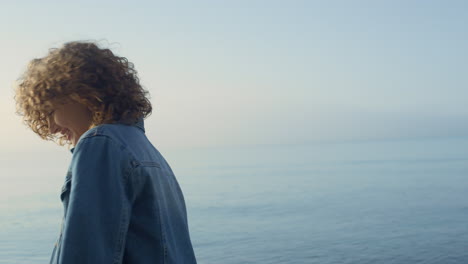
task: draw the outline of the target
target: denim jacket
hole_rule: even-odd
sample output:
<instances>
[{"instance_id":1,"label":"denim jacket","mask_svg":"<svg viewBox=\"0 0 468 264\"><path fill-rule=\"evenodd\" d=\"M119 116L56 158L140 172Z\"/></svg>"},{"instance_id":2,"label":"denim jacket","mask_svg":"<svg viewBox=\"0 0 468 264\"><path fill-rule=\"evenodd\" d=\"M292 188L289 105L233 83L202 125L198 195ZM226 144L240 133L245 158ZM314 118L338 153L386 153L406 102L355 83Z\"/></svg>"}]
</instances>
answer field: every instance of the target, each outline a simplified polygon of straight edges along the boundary
<instances>
[{"instance_id":1,"label":"denim jacket","mask_svg":"<svg viewBox=\"0 0 468 264\"><path fill-rule=\"evenodd\" d=\"M70 264L165 263L196 263L195 257L189 234L186 209L183 195L178 183L169 165L158 151L154 148L145 135L143 119L134 125L106 124L91 128L81 136L75 148L71 150L73 154L71 162L60 197L64 206L64 215L60 234L52 254L51 263Z\"/></svg>"}]
</instances>

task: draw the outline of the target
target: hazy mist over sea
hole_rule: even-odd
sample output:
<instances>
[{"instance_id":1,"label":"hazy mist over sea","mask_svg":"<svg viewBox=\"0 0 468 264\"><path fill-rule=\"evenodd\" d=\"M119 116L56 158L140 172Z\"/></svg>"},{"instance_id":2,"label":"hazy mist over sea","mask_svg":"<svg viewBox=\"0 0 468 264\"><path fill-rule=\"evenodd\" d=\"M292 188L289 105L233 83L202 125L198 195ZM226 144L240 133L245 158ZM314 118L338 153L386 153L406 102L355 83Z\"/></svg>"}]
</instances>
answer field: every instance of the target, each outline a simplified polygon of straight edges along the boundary
<instances>
[{"instance_id":1,"label":"hazy mist over sea","mask_svg":"<svg viewBox=\"0 0 468 264\"><path fill-rule=\"evenodd\" d=\"M199 263L360 263L467 263L468 219L467 187L468 99L468 28L468 1L402 1L340 1L281 0L195 1L80 1L27 1L0 3L0 125L0 263L47 263L59 231L62 212L59 194L71 156L67 148L43 141L26 127L15 113L14 86L30 60L45 56L48 50L73 40L94 40L133 63L154 107L153 113L145 122L148 137L169 161L185 193L193 242Z\"/></svg>"}]
</instances>

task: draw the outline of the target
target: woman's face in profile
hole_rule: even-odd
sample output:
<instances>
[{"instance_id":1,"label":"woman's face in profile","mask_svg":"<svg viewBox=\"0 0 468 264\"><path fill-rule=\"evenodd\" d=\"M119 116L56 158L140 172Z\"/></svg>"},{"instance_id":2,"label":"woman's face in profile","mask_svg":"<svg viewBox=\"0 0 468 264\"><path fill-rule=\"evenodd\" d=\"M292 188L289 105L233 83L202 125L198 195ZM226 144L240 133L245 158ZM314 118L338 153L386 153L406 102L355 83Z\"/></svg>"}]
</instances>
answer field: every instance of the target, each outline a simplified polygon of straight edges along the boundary
<instances>
[{"instance_id":1,"label":"woman's face in profile","mask_svg":"<svg viewBox=\"0 0 468 264\"><path fill-rule=\"evenodd\" d=\"M73 102L65 104L59 106L53 111L49 115L48 119L49 129L52 134L56 134L59 133L66 136L69 141L75 146L81 135L85 132L91 127L92 123L92 114L90 110L84 105L76 102Z\"/></svg>"}]
</instances>

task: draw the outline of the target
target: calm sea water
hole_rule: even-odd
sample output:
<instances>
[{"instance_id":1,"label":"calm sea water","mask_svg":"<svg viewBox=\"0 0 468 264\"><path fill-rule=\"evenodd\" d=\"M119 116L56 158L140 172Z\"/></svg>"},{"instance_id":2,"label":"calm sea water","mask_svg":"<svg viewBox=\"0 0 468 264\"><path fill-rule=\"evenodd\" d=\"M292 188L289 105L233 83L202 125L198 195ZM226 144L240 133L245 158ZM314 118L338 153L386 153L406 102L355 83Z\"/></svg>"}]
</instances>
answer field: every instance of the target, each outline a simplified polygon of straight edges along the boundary
<instances>
[{"instance_id":1,"label":"calm sea water","mask_svg":"<svg viewBox=\"0 0 468 264\"><path fill-rule=\"evenodd\" d=\"M198 263L314 263L329 264L346 263L468 263L468 139L446 139L442 140L424 140L252 147L246 148L204 149L166 152L161 150L173 168L184 192L188 208L190 229ZM51 162L44 158L34 160L32 155L11 155L2 159L2 184L0 188L0 263L47 263L58 233L62 210L59 194L70 153L62 153Z\"/></svg>"}]
</instances>

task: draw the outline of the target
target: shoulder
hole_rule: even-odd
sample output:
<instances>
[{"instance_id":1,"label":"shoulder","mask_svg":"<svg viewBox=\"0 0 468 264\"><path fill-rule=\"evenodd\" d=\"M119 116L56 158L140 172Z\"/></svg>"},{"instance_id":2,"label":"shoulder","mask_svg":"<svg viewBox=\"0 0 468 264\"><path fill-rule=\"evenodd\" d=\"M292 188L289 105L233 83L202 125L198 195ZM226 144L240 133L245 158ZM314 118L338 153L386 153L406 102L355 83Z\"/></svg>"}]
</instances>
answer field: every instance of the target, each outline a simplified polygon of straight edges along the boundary
<instances>
[{"instance_id":1,"label":"shoulder","mask_svg":"<svg viewBox=\"0 0 468 264\"><path fill-rule=\"evenodd\" d=\"M73 152L73 156L78 151L85 147L89 147L97 152L103 152L98 148L111 149L116 152L116 156L123 155L122 158L139 161L148 160L160 160L160 155L146 136L145 133L144 127L137 124L133 125L117 124L104 124L92 128L83 134L77 144ZM94 144L98 145L99 147L91 146Z\"/></svg>"},{"instance_id":2,"label":"shoulder","mask_svg":"<svg viewBox=\"0 0 468 264\"><path fill-rule=\"evenodd\" d=\"M131 163L134 158L133 156L124 145L115 138L112 133L102 133L100 128L93 128L83 137L81 137L78 143L73 150L73 152L70 167L75 174L84 170L88 172L91 171L107 171L107 172L117 170L121 173L131 167Z\"/></svg>"}]
</instances>

